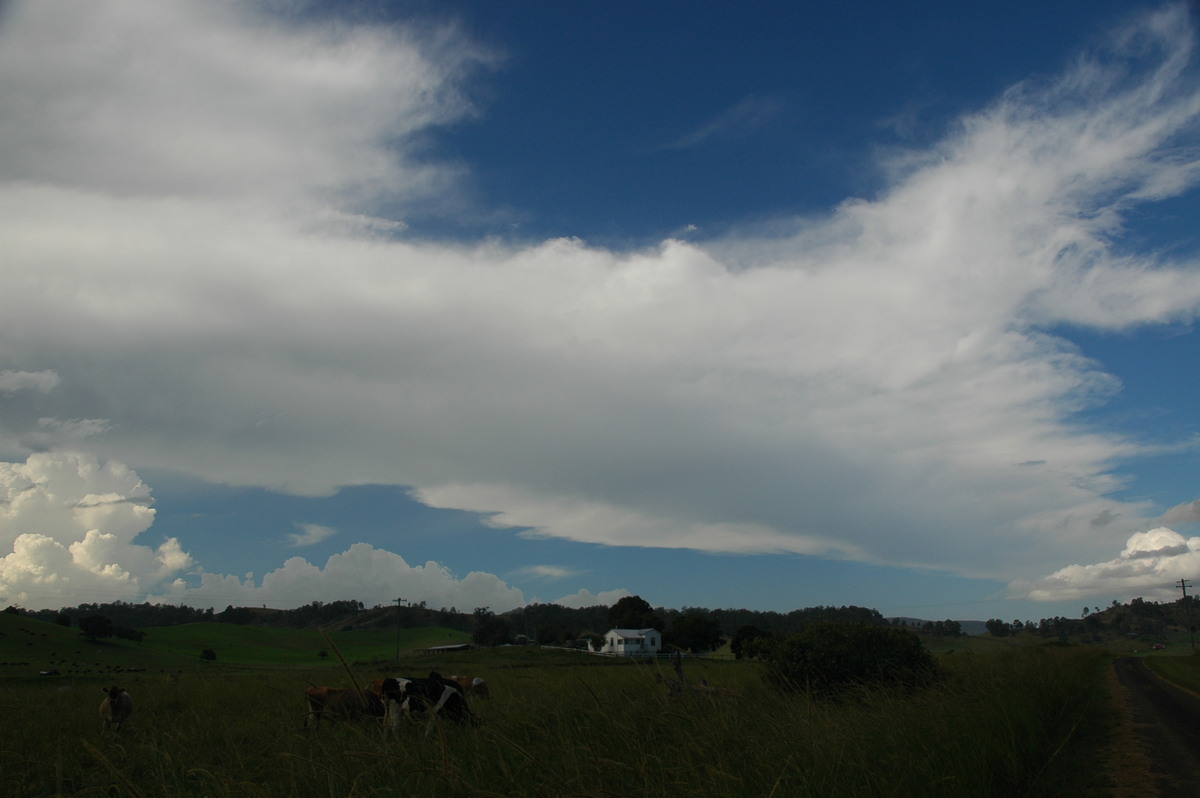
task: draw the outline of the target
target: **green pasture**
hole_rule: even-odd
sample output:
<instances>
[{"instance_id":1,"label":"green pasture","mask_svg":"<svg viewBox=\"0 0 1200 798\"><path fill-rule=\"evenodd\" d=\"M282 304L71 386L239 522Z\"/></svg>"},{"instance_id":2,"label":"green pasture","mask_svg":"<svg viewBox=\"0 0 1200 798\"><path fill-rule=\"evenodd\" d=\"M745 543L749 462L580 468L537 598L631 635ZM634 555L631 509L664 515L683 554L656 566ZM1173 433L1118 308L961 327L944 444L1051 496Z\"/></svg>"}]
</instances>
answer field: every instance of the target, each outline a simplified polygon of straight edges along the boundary
<instances>
[{"instance_id":1,"label":"green pasture","mask_svg":"<svg viewBox=\"0 0 1200 798\"><path fill-rule=\"evenodd\" d=\"M1156 656L1146 656L1146 663L1150 670L1162 678L1194 693L1200 694L1200 656L1190 656L1190 644L1187 650L1189 656L1165 656L1160 652L1155 652Z\"/></svg>"},{"instance_id":2,"label":"green pasture","mask_svg":"<svg viewBox=\"0 0 1200 798\"><path fill-rule=\"evenodd\" d=\"M260 651L255 668L234 667L228 660L247 642L238 631L177 628L175 640L146 641L132 652L189 662L185 670L124 673L120 680L136 701L134 715L120 735L102 733L98 708L106 679L86 677L8 680L1 703L15 719L0 738L0 794L10 798L41 796L663 796L973 796L1070 796L1102 794L1107 782L1103 755L1111 723L1104 679L1107 660L1102 652L1081 647L1007 646L942 654L945 677L931 688L913 692L863 691L832 702L779 692L752 662L690 659L682 663L687 678L720 690L668 693L662 681L677 676L667 663L639 663L525 646L428 655L403 650L400 664L373 662L372 653L394 654L395 638L367 631L332 638L350 664L347 671L333 654L318 661L312 636L279 637L291 646L275 666ZM387 674L423 675L431 670L486 677L494 698L471 703L481 722L477 729L412 722L390 731L371 720L304 727L303 689L310 684L345 686ZM203 640L218 651L218 663L205 667L192 652ZM201 635L229 631L222 640Z\"/></svg>"},{"instance_id":3,"label":"green pasture","mask_svg":"<svg viewBox=\"0 0 1200 798\"><path fill-rule=\"evenodd\" d=\"M214 623L201 623L148 628L141 643L111 637L89 642L78 629L0 612L0 678L36 678L41 671L57 670L61 677L88 676L137 668L148 671L188 670L199 667L258 666L293 667L340 667L337 652L350 662L369 662L394 659L398 648L401 654L434 646L449 645L470 641L468 633L442 628L355 631L329 633L327 638L319 631L253 627ZM200 654L208 648L216 654L215 662L204 662Z\"/></svg>"},{"instance_id":4,"label":"green pasture","mask_svg":"<svg viewBox=\"0 0 1200 798\"><path fill-rule=\"evenodd\" d=\"M457 644L470 641L470 635L464 632L439 628L389 630L370 630L328 633L328 637L318 631L252 627L215 623L199 623L149 629L144 645L153 649L197 658L202 650L211 649L217 654L217 662L227 661L232 663L312 666L322 662L337 663L336 651L349 661L372 661L395 658L397 647L401 653L433 646Z\"/></svg>"}]
</instances>

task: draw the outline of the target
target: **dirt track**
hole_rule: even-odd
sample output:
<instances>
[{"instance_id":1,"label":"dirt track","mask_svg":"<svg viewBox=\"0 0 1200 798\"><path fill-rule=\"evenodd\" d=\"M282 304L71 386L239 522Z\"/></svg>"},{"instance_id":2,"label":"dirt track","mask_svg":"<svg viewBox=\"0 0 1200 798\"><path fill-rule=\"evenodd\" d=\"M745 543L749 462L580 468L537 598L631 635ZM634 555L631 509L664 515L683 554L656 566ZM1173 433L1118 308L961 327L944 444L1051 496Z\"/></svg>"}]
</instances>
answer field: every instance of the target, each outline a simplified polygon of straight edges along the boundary
<instances>
[{"instance_id":1,"label":"dirt track","mask_svg":"<svg viewBox=\"0 0 1200 798\"><path fill-rule=\"evenodd\" d=\"M1157 678L1139 657L1124 657L1114 661L1114 670L1133 723L1133 729L1147 762L1153 785L1141 785L1143 796L1186 796L1200 794L1200 698Z\"/></svg>"}]
</instances>

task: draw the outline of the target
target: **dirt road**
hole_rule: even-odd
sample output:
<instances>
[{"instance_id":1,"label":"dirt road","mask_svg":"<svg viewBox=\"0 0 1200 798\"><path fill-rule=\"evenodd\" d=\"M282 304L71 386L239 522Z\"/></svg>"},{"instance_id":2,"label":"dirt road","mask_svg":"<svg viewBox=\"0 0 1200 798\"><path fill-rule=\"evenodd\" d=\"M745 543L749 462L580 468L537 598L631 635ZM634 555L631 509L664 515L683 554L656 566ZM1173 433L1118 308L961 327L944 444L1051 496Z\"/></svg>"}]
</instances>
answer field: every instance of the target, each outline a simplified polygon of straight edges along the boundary
<instances>
[{"instance_id":1,"label":"dirt road","mask_svg":"<svg viewBox=\"0 0 1200 798\"><path fill-rule=\"evenodd\" d=\"M1133 731L1146 758L1153 785L1143 785L1143 795L1180 796L1200 794L1200 698L1157 678L1139 657L1123 657L1114 662L1115 674L1133 723Z\"/></svg>"}]
</instances>

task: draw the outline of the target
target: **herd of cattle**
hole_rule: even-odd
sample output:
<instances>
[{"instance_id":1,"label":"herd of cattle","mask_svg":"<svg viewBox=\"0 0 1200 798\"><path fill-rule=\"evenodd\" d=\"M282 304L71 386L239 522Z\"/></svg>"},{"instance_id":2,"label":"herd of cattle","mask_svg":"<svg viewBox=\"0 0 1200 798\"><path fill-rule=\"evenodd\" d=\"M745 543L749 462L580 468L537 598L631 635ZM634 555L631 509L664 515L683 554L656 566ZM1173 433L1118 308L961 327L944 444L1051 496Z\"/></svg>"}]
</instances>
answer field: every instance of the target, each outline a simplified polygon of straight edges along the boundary
<instances>
[{"instance_id":1,"label":"herd of cattle","mask_svg":"<svg viewBox=\"0 0 1200 798\"><path fill-rule=\"evenodd\" d=\"M445 719L462 725L476 725L479 721L467 704L466 697L490 698L490 690L485 680L479 677L442 676L435 671L425 678L389 677L372 681L367 690L347 688L310 686L304 691L307 711L304 727L317 726L321 720L351 720L374 717L390 729L398 726L406 718L427 719ZM105 729L117 732L133 712L133 700L125 689L115 686L102 688L106 696L99 708Z\"/></svg>"}]
</instances>

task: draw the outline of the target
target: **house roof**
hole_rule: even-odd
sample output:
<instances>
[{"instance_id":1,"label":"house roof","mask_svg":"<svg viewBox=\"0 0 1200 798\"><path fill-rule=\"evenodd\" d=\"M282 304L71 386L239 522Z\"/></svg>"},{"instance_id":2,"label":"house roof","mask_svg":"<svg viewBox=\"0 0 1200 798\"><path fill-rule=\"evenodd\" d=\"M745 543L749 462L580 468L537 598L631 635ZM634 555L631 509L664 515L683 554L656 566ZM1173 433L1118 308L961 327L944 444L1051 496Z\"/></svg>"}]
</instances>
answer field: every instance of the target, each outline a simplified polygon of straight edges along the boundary
<instances>
[{"instance_id":1,"label":"house roof","mask_svg":"<svg viewBox=\"0 0 1200 798\"><path fill-rule=\"evenodd\" d=\"M609 635L614 633L623 638L640 638L650 633L658 633L658 630L652 628L636 629L628 629L614 628L609 630Z\"/></svg>"}]
</instances>

